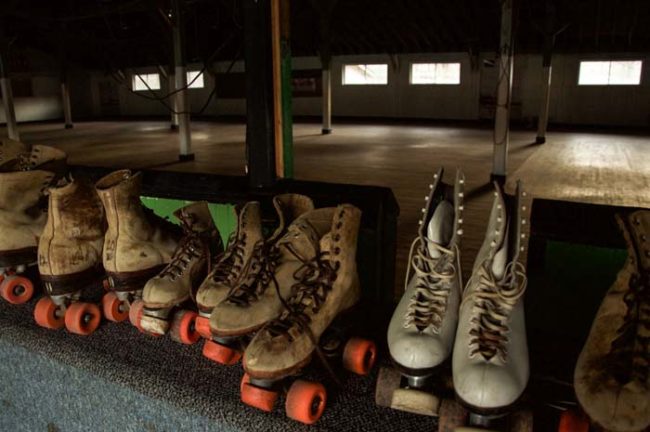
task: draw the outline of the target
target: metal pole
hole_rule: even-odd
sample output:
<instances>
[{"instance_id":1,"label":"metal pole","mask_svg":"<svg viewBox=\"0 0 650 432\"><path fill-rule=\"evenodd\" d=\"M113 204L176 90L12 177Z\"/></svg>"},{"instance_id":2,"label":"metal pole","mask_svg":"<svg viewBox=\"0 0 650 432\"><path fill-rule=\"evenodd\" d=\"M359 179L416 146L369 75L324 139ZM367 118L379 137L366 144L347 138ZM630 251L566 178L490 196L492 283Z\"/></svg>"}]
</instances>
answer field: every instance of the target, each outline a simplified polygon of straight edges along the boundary
<instances>
[{"instance_id":1,"label":"metal pole","mask_svg":"<svg viewBox=\"0 0 650 432\"><path fill-rule=\"evenodd\" d=\"M513 72L512 51L512 4L513 0L502 0L502 9L499 62L496 112L495 113L494 146L492 178L501 179L505 178L507 171L507 159L509 139L509 120Z\"/></svg>"},{"instance_id":2,"label":"metal pole","mask_svg":"<svg viewBox=\"0 0 650 432\"><path fill-rule=\"evenodd\" d=\"M248 0L242 0L244 23L244 48L246 87L246 105L247 115L246 140L247 172L249 176L250 185L254 188L272 186L276 180L274 126L272 50L269 35L271 31L270 8L270 1Z\"/></svg>"},{"instance_id":3,"label":"metal pole","mask_svg":"<svg viewBox=\"0 0 650 432\"><path fill-rule=\"evenodd\" d=\"M293 93L292 82L292 61L290 41L290 0L281 0L280 4L281 28L280 50L281 58L281 76L282 98L282 109L283 129L282 133L283 143L282 149L283 155L283 171L282 176L285 178L292 178L294 174L293 141L293 123L292 100Z\"/></svg>"},{"instance_id":4,"label":"metal pole","mask_svg":"<svg viewBox=\"0 0 650 432\"><path fill-rule=\"evenodd\" d=\"M2 94L3 103L9 138L19 141L20 139L16 118L11 82L6 69L6 53L2 52L0 55L0 86Z\"/></svg>"},{"instance_id":5,"label":"metal pole","mask_svg":"<svg viewBox=\"0 0 650 432\"><path fill-rule=\"evenodd\" d=\"M170 126L171 130L177 130L179 126L179 116L177 113L179 112L176 94L170 96L170 100L173 111L171 114L171 122ZM174 92L176 88L175 83L175 74L171 73L172 74L168 74L168 93Z\"/></svg>"},{"instance_id":6,"label":"metal pole","mask_svg":"<svg viewBox=\"0 0 650 432\"><path fill-rule=\"evenodd\" d=\"M181 0L173 0L173 37L175 68L174 74L175 78L176 89L181 89L176 95L176 101L177 107L174 111L178 112L179 126L179 160L183 161L194 160L194 155L191 150L191 136L189 106L187 99L187 86L186 65L184 44L184 20Z\"/></svg>"},{"instance_id":7,"label":"metal pole","mask_svg":"<svg viewBox=\"0 0 650 432\"><path fill-rule=\"evenodd\" d=\"M71 112L71 108L69 88L66 77L61 84L62 98L65 126L66 129L73 129L73 124Z\"/></svg>"},{"instance_id":8,"label":"metal pole","mask_svg":"<svg viewBox=\"0 0 650 432\"><path fill-rule=\"evenodd\" d=\"M322 123L323 121L322 130L322 134L330 134L332 131L332 123L331 119L332 111L331 86L331 73L329 67L327 69L323 68L322 71Z\"/></svg>"},{"instance_id":9,"label":"metal pole","mask_svg":"<svg viewBox=\"0 0 650 432\"><path fill-rule=\"evenodd\" d=\"M551 90L552 68L549 54L548 62L545 55L544 57L542 91L542 95L538 123L538 128L536 140L536 144L542 144L546 142L546 134L548 123Z\"/></svg>"}]
</instances>

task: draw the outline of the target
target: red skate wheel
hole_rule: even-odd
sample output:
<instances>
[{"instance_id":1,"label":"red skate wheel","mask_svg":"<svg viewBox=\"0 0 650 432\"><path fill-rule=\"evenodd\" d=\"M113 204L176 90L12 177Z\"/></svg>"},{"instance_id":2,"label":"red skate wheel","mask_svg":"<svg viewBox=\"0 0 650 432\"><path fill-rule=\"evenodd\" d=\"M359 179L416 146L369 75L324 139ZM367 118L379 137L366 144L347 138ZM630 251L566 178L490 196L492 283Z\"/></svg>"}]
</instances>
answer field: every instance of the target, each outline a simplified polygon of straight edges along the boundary
<instances>
[{"instance_id":1,"label":"red skate wheel","mask_svg":"<svg viewBox=\"0 0 650 432\"><path fill-rule=\"evenodd\" d=\"M24 304L32 298L34 291L33 283L27 278L19 276L8 276L1 281L0 288L0 293L2 297L10 303L15 304Z\"/></svg>"},{"instance_id":2,"label":"red skate wheel","mask_svg":"<svg viewBox=\"0 0 650 432\"><path fill-rule=\"evenodd\" d=\"M125 302L121 301L114 292L109 292L103 296L102 301L102 308L104 316L109 320L115 322L121 322L125 320L129 317L129 312L126 306Z\"/></svg>"},{"instance_id":3,"label":"red skate wheel","mask_svg":"<svg viewBox=\"0 0 650 432\"><path fill-rule=\"evenodd\" d=\"M342 361L345 368L354 373L361 375L367 375L374 365L376 358L376 344L372 341L360 338L351 338L346 344L343 353Z\"/></svg>"},{"instance_id":4,"label":"red skate wheel","mask_svg":"<svg viewBox=\"0 0 650 432\"><path fill-rule=\"evenodd\" d=\"M132 325L136 327L140 332L145 333L147 332L141 327L141 321L143 313L144 305L143 300L134 300L130 305L129 312L129 319Z\"/></svg>"},{"instance_id":5,"label":"red skate wheel","mask_svg":"<svg viewBox=\"0 0 650 432\"><path fill-rule=\"evenodd\" d=\"M44 297L37 302L34 311L34 317L37 324L42 327L56 330L62 328L65 324L63 314L60 314L60 308L48 297Z\"/></svg>"},{"instance_id":6,"label":"red skate wheel","mask_svg":"<svg viewBox=\"0 0 650 432\"><path fill-rule=\"evenodd\" d=\"M558 432L588 432L590 424L587 418L582 413L572 410L567 410L561 416L558 428Z\"/></svg>"},{"instance_id":7,"label":"red skate wheel","mask_svg":"<svg viewBox=\"0 0 650 432\"><path fill-rule=\"evenodd\" d=\"M196 320L195 327L196 325L196 330L200 335L201 336L206 339L211 339L212 335L210 329L209 318L200 316L198 316Z\"/></svg>"},{"instance_id":8,"label":"red skate wheel","mask_svg":"<svg viewBox=\"0 0 650 432\"><path fill-rule=\"evenodd\" d=\"M240 360L242 355L241 352L229 347L218 343L211 340L207 340L204 345L202 352L205 357L211 360L224 365L234 365Z\"/></svg>"},{"instance_id":9,"label":"red skate wheel","mask_svg":"<svg viewBox=\"0 0 650 432\"><path fill-rule=\"evenodd\" d=\"M85 336L94 332L100 324L101 318L101 311L97 305L90 303L77 302L79 303L72 303L65 312L65 325L69 332Z\"/></svg>"},{"instance_id":10,"label":"red skate wheel","mask_svg":"<svg viewBox=\"0 0 650 432\"><path fill-rule=\"evenodd\" d=\"M241 399L243 403L266 412L271 412L278 398L278 392L258 387L250 384L250 378L248 374L244 374L240 387L241 391Z\"/></svg>"},{"instance_id":11,"label":"red skate wheel","mask_svg":"<svg viewBox=\"0 0 650 432\"><path fill-rule=\"evenodd\" d=\"M196 330L196 322L198 314L192 311L185 310L181 310L174 315L170 329L170 335L172 339L178 342L189 345L196 343L200 339L200 335Z\"/></svg>"},{"instance_id":12,"label":"red skate wheel","mask_svg":"<svg viewBox=\"0 0 650 432\"><path fill-rule=\"evenodd\" d=\"M287 394L285 406L287 416L297 421L307 424L313 424L321 417L325 409L327 396L326 389L322 384L308 381L296 380L291 386Z\"/></svg>"}]
</instances>

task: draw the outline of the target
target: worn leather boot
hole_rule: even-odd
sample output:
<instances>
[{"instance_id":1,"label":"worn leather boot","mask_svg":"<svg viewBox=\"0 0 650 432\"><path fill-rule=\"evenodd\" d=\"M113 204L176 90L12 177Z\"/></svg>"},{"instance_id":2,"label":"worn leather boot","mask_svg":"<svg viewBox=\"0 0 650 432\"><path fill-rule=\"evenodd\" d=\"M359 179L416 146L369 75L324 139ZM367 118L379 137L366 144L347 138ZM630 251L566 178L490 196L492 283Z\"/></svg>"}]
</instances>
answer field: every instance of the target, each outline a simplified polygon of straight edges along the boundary
<instances>
[{"instance_id":1,"label":"worn leather boot","mask_svg":"<svg viewBox=\"0 0 650 432\"><path fill-rule=\"evenodd\" d=\"M172 309L188 301L193 297L197 287L206 277L211 260L223 251L223 245L219 232L214 223L207 202L201 201L189 205L178 210L174 214L180 221L184 231L184 235L175 252L169 264L157 275L146 283L143 293L143 302L144 310L140 325L144 330L154 334L165 334L170 328L170 313ZM199 336L193 329L197 314L195 312L181 311L182 316L174 315L174 320L179 319L179 323L171 323L174 330L174 337L185 343L193 343L197 341Z\"/></svg>"},{"instance_id":2,"label":"worn leather boot","mask_svg":"<svg viewBox=\"0 0 650 432\"><path fill-rule=\"evenodd\" d=\"M258 284L268 284L269 271L275 264L277 254L273 252L273 246L287 231L288 226L298 217L314 209L313 201L309 197L298 194L283 194L272 198L277 217L277 227L267 238L263 235L259 202L249 202L239 211L237 229L232 236L226 251L216 264L212 272L202 285L197 296L200 316L197 322L197 327L202 335L211 340L214 334L211 322L218 322L212 310L238 287L237 292L246 292ZM205 356L221 363L231 363L240 357L240 353L217 341L207 340L203 352Z\"/></svg>"},{"instance_id":3,"label":"worn leather boot","mask_svg":"<svg viewBox=\"0 0 650 432\"><path fill-rule=\"evenodd\" d=\"M108 175L96 182L96 189L104 207L108 226L106 231L103 252L103 265L107 273L110 289L115 292L118 299L123 303L119 308L128 310L131 302L141 297L141 292L145 283L160 272L171 260L182 234L181 228L156 215L150 210L142 205L140 198L142 177L140 173L132 174L130 170L119 170ZM121 314L120 319L126 318Z\"/></svg>"},{"instance_id":4,"label":"worn leather boot","mask_svg":"<svg viewBox=\"0 0 650 432\"><path fill-rule=\"evenodd\" d=\"M361 211L352 205L341 205L335 208L317 209L302 216L291 225L288 233L277 245L282 258L272 277L278 284L260 293L250 293L256 296L245 302L236 302L243 297L233 297L234 302L225 303L229 308L227 317L230 331L239 330L253 331L266 324L253 338L245 351L243 365L251 379L278 379L293 373L309 362L322 334L339 314L355 305L360 299L360 289L356 261L356 253ZM240 310L240 318L236 319L234 314L236 310Z\"/></svg>"},{"instance_id":5,"label":"worn leather boot","mask_svg":"<svg viewBox=\"0 0 650 432\"><path fill-rule=\"evenodd\" d=\"M456 394L462 403L475 413L488 414L505 411L518 400L527 385L529 374L529 365L524 313L524 296L526 284L525 266L520 262L520 253L523 249L522 243L523 225L527 224L522 212L526 210L522 202L523 194L518 183L515 196L507 201L499 186L495 184L496 190L485 239L475 262L472 275L463 293L453 355L453 380Z\"/></svg>"},{"instance_id":6,"label":"worn leather boot","mask_svg":"<svg viewBox=\"0 0 650 432\"><path fill-rule=\"evenodd\" d=\"M451 355L456 331L462 286L459 249L461 236L464 176L458 170L453 186L443 182L443 170L439 169L426 201L417 237L412 243L405 283L405 291L392 317L388 331L388 344L391 356L400 371L410 382L409 387L423 387L433 371Z\"/></svg>"},{"instance_id":7,"label":"worn leather boot","mask_svg":"<svg viewBox=\"0 0 650 432\"><path fill-rule=\"evenodd\" d=\"M616 280L605 296L596 316L586 343L578 359L574 377L575 389L579 402L591 419L599 426L609 431L623 432L644 431L650 428L650 210L640 210L617 218L627 245L628 257Z\"/></svg>"},{"instance_id":8,"label":"worn leather boot","mask_svg":"<svg viewBox=\"0 0 650 432\"><path fill-rule=\"evenodd\" d=\"M84 335L92 333L99 324L101 313L97 305L81 302L82 290L101 280L103 276L102 251L104 241L105 223L103 207L92 185L85 182L73 181L62 186L49 188L50 195L47 221L38 245L38 267L47 297L40 299L35 308L34 315L37 323L44 327L54 329L60 328L65 324L69 331Z\"/></svg>"}]
</instances>

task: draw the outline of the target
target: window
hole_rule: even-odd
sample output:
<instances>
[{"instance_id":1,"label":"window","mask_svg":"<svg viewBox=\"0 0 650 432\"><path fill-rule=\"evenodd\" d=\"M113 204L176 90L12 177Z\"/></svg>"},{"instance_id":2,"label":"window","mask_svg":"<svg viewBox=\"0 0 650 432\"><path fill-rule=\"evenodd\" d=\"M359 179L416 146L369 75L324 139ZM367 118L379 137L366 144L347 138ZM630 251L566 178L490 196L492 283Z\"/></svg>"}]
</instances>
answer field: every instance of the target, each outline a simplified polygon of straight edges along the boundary
<instances>
[{"instance_id":1,"label":"window","mask_svg":"<svg viewBox=\"0 0 650 432\"><path fill-rule=\"evenodd\" d=\"M640 85L642 61L581 61L580 65L578 85Z\"/></svg>"},{"instance_id":2,"label":"window","mask_svg":"<svg viewBox=\"0 0 650 432\"><path fill-rule=\"evenodd\" d=\"M455 85L460 84L460 63L416 63L411 64L410 79L410 84L428 84L451 85Z\"/></svg>"},{"instance_id":3,"label":"window","mask_svg":"<svg viewBox=\"0 0 650 432\"><path fill-rule=\"evenodd\" d=\"M152 74L134 74L133 79L133 90L135 91L160 90L160 81L159 74L154 73Z\"/></svg>"},{"instance_id":4,"label":"window","mask_svg":"<svg viewBox=\"0 0 650 432\"><path fill-rule=\"evenodd\" d=\"M204 79L202 71L188 71L187 74L187 78L188 88L204 88Z\"/></svg>"},{"instance_id":5,"label":"window","mask_svg":"<svg viewBox=\"0 0 650 432\"><path fill-rule=\"evenodd\" d=\"M343 72L343 85L386 85L388 82L388 64L358 64L356 65L345 65Z\"/></svg>"}]
</instances>

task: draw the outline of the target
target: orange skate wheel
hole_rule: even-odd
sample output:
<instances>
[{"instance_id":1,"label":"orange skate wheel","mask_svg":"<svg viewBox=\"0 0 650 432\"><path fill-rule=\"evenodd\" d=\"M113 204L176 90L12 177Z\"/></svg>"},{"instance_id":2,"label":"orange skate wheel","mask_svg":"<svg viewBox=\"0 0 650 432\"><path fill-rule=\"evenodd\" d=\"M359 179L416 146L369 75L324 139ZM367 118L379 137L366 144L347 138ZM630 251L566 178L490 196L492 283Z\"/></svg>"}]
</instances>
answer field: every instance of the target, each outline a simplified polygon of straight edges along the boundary
<instances>
[{"instance_id":1,"label":"orange skate wheel","mask_svg":"<svg viewBox=\"0 0 650 432\"><path fill-rule=\"evenodd\" d=\"M200 335L201 336L206 339L211 339L212 336L210 328L209 319L206 317L198 316L196 320L195 327L196 325L196 330Z\"/></svg>"},{"instance_id":2,"label":"orange skate wheel","mask_svg":"<svg viewBox=\"0 0 650 432\"><path fill-rule=\"evenodd\" d=\"M143 300L134 300L130 305L129 312L129 320L133 326L135 326L141 333L146 333L144 329L141 326L141 321L143 313L144 305Z\"/></svg>"},{"instance_id":3,"label":"orange skate wheel","mask_svg":"<svg viewBox=\"0 0 650 432\"><path fill-rule=\"evenodd\" d=\"M170 329L170 335L172 339L178 342L189 345L196 343L200 339L200 335L195 328L198 315L196 312L185 310L181 310L174 315Z\"/></svg>"},{"instance_id":4,"label":"orange skate wheel","mask_svg":"<svg viewBox=\"0 0 650 432\"><path fill-rule=\"evenodd\" d=\"M48 297L44 297L37 302L34 311L34 317L37 324L42 327L50 329L61 329L65 324L64 318L62 313L60 313L60 308Z\"/></svg>"},{"instance_id":5,"label":"orange skate wheel","mask_svg":"<svg viewBox=\"0 0 650 432\"><path fill-rule=\"evenodd\" d=\"M344 349L342 358L344 367L351 372L361 375L367 375L374 365L376 358L376 346L374 342L366 339L358 338L350 338L346 344Z\"/></svg>"},{"instance_id":6,"label":"orange skate wheel","mask_svg":"<svg viewBox=\"0 0 650 432\"><path fill-rule=\"evenodd\" d=\"M33 283L27 278L19 276L8 276L1 281L0 288L0 293L2 297L10 303L15 304L24 304L32 298L34 291Z\"/></svg>"},{"instance_id":7,"label":"orange skate wheel","mask_svg":"<svg viewBox=\"0 0 650 432\"><path fill-rule=\"evenodd\" d=\"M572 410L567 410L561 416L558 428L558 432L589 432L589 422L585 415L579 412Z\"/></svg>"},{"instance_id":8,"label":"orange skate wheel","mask_svg":"<svg viewBox=\"0 0 650 432\"><path fill-rule=\"evenodd\" d=\"M84 336L93 333L97 328L101 320L101 311L97 305L90 303L77 302L79 303L72 303L68 308L65 314L65 323L67 330L73 333Z\"/></svg>"},{"instance_id":9,"label":"orange skate wheel","mask_svg":"<svg viewBox=\"0 0 650 432\"><path fill-rule=\"evenodd\" d=\"M241 359L242 353L234 349L208 339L204 344L202 352L205 357L211 360L224 365L234 365Z\"/></svg>"},{"instance_id":10,"label":"orange skate wheel","mask_svg":"<svg viewBox=\"0 0 650 432\"><path fill-rule=\"evenodd\" d=\"M129 312L126 306L125 302L121 301L114 292L109 292L103 296L102 301L102 308L104 316L109 320L115 322L121 322L125 320L129 317Z\"/></svg>"},{"instance_id":11,"label":"orange skate wheel","mask_svg":"<svg viewBox=\"0 0 650 432\"><path fill-rule=\"evenodd\" d=\"M255 386L250 383L250 378L248 374L245 374L240 385L242 402L250 406L266 412L271 412L278 398L278 392Z\"/></svg>"},{"instance_id":12,"label":"orange skate wheel","mask_svg":"<svg viewBox=\"0 0 650 432\"><path fill-rule=\"evenodd\" d=\"M297 421L307 424L313 424L321 417L325 409L327 396L326 389L322 384L318 383L301 380L297 380L291 386L287 394L285 406L287 416Z\"/></svg>"}]
</instances>

